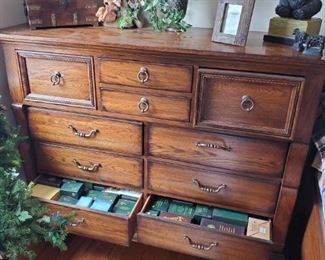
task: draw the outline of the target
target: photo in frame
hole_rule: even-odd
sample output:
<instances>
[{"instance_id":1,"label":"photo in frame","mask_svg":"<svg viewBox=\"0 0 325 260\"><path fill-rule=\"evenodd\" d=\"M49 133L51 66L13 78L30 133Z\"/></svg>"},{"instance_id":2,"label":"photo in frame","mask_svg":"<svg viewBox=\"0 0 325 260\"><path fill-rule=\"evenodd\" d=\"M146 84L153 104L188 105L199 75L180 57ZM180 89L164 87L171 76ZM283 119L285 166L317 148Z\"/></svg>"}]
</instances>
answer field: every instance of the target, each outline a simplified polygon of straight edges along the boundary
<instances>
[{"instance_id":1,"label":"photo in frame","mask_svg":"<svg viewBox=\"0 0 325 260\"><path fill-rule=\"evenodd\" d=\"M217 11L214 28L213 32L212 41L217 42L228 44L241 46L245 46L246 44L248 34L255 2L255 0L219 0L218 3Z\"/></svg>"}]
</instances>

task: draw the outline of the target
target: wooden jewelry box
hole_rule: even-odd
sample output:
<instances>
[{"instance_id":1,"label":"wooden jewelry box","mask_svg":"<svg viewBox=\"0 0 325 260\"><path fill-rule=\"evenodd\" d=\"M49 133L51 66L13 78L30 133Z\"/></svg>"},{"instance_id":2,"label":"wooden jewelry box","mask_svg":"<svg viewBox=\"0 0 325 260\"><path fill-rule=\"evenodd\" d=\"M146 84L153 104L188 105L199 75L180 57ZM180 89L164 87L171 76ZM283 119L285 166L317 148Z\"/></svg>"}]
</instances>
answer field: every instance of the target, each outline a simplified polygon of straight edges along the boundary
<instances>
[{"instance_id":1,"label":"wooden jewelry box","mask_svg":"<svg viewBox=\"0 0 325 260\"><path fill-rule=\"evenodd\" d=\"M31 0L25 0L28 17L28 21L31 29L42 28L56 27L73 26L88 25L92 25L96 24L97 20L95 16L96 12L98 8L98 0Z\"/></svg>"}]
</instances>

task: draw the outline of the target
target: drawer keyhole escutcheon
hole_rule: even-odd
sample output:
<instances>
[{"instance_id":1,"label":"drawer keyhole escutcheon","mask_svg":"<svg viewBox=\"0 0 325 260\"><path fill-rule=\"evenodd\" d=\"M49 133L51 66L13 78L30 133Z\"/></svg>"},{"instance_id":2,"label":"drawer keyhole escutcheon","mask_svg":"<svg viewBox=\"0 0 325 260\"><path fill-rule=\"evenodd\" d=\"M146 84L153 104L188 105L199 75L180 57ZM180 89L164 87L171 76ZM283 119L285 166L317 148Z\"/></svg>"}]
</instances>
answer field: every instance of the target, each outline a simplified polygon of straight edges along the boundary
<instances>
[{"instance_id":1,"label":"drawer keyhole escutcheon","mask_svg":"<svg viewBox=\"0 0 325 260\"><path fill-rule=\"evenodd\" d=\"M82 225L82 224L86 222L86 219L85 218L81 218L77 220L76 221L69 224L71 227L78 227Z\"/></svg>"},{"instance_id":2,"label":"drawer keyhole escutcheon","mask_svg":"<svg viewBox=\"0 0 325 260\"><path fill-rule=\"evenodd\" d=\"M209 251L213 248L218 246L218 243L216 242L212 242L208 245L201 244L193 242L191 238L189 236L185 235L184 234L184 239L188 241L189 245L193 248L201 251Z\"/></svg>"},{"instance_id":3,"label":"drawer keyhole escutcheon","mask_svg":"<svg viewBox=\"0 0 325 260\"><path fill-rule=\"evenodd\" d=\"M73 134L78 137L85 138L91 138L95 136L99 131L100 130L94 129L92 130L88 133L78 131L74 126L70 125L69 124L68 128L71 129Z\"/></svg>"},{"instance_id":4,"label":"drawer keyhole escutcheon","mask_svg":"<svg viewBox=\"0 0 325 260\"><path fill-rule=\"evenodd\" d=\"M140 100L139 105L138 103L138 107L141 113L145 113L148 112L149 108L149 100L147 98L143 97Z\"/></svg>"},{"instance_id":5,"label":"drawer keyhole escutcheon","mask_svg":"<svg viewBox=\"0 0 325 260\"><path fill-rule=\"evenodd\" d=\"M243 97L242 95L241 104L241 109L246 112L249 112L253 110L255 106L254 100L249 96L248 95L244 95Z\"/></svg>"},{"instance_id":6,"label":"drawer keyhole escutcheon","mask_svg":"<svg viewBox=\"0 0 325 260\"><path fill-rule=\"evenodd\" d=\"M204 148L217 149L230 152L232 149L231 147L224 145L213 144L201 142L197 142L196 141L195 146L199 148Z\"/></svg>"},{"instance_id":7,"label":"drawer keyhole escutcheon","mask_svg":"<svg viewBox=\"0 0 325 260\"><path fill-rule=\"evenodd\" d=\"M225 184L221 184L217 187L211 187L202 185L197 179L193 179L192 181L201 191L209 193L218 193L222 191L223 190L227 189L227 185Z\"/></svg>"},{"instance_id":8,"label":"drawer keyhole escutcheon","mask_svg":"<svg viewBox=\"0 0 325 260\"><path fill-rule=\"evenodd\" d=\"M53 86L58 85L60 85L61 81L62 75L59 71L55 71L51 74L50 79L50 80Z\"/></svg>"},{"instance_id":9,"label":"drawer keyhole escutcheon","mask_svg":"<svg viewBox=\"0 0 325 260\"><path fill-rule=\"evenodd\" d=\"M96 172L103 166L99 163L97 163L89 166L83 165L75 159L74 158L73 162L77 168L83 171L88 172Z\"/></svg>"},{"instance_id":10,"label":"drawer keyhole escutcheon","mask_svg":"<svg viewBox=\"0 0 325 260\"><path fill-rule=\"evenodd\" d=\"M141 67L137 75L137 78L139 82L143 84L147 82L149 79L149 70L147 68L143 67Z\"/></svg>"}]
</instances>

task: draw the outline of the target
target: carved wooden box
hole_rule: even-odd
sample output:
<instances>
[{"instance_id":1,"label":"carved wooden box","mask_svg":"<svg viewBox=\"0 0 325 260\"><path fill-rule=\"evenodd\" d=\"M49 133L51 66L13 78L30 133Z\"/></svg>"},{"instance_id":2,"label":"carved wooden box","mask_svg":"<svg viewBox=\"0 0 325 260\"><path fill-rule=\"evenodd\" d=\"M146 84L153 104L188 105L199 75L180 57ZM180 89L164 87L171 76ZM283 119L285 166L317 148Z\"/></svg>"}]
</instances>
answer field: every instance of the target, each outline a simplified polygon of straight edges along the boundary
<instances>
[{"instance_id":1,"label":"carved wooden box","mask_svg":"<svg viewBox=\"0 0 325 260\"><path fill-rule=\"evenodd\" d=\"M95 16L97 10L98 4L98 0L31 0L26 0L26 6L29 24L32 29L43 28L58 27L71 26L92 25L96 23L97 19Z\"/></svg>"}]
</instances>

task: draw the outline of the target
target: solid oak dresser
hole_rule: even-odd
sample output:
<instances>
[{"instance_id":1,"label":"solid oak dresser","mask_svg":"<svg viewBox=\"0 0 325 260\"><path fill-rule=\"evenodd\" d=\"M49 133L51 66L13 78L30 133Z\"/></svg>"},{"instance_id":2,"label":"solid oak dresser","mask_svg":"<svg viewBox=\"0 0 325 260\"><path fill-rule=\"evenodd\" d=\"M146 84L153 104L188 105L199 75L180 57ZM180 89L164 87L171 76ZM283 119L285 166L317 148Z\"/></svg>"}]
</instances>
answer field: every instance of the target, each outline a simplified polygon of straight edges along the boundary
<instances>
[{"instance_id":1,"label":"solid oak dresser","mask_svg":"<svg viewBox=\"0 0 325 260\"><path fill-rule=\"evenodd\" d=\"M325 59L304 56L285 46L262 43L262 34L251 33L246 47L235 47L211 42L211 29L192 29L183 34L156 33L149 29L120 31L116 29L95 28L58 29L31 31L25 25L3 30L0 34L5 60L14 113L23 133L31 137L19 147L24 160L24 169L28 180L35 180L39 174L48 174L117 187L123 187L143 193L129 217L101 213L50 201L46 202L50 210L66 214L74 209L78 212L76 223L69 229L73 233L127 246L133 238L137 242L211 259L270 259L272 254L283 250L309 144L319 98L325 82ZM179 223L144 214L155 195L229 209L272 220L272 241L217 232L194 224Z\"/></svg>"}]
</instances>

